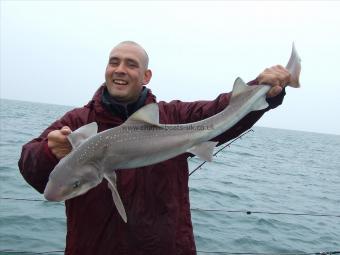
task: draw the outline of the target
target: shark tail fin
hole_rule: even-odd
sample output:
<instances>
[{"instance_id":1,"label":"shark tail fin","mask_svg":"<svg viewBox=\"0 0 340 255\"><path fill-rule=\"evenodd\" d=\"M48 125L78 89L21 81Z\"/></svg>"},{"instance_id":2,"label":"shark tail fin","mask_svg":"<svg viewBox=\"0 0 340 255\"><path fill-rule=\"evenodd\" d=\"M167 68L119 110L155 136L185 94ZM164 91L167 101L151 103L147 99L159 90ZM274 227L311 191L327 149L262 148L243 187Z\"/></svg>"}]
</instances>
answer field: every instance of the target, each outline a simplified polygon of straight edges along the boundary
<instances>
[{"instance_id":1,"label":"shark tail fin","mask_svg":"<svg viewBox=\"0 0 340 255\"><path fill-rule=\"evenodd\" d=\"M217 142L208 141L194 146L187 151L193 154L206 161L212 162L213 153L215 146L219 143Z\"/></svg>"},{"instance_id":2,"label":"shark tail fin","mask_svg":"<svg viewBox=\"0 0 340 255\"><path fill-rule=\"evenodd\" d=\"M300 76L301 68L301 60L296 50L295 45L293 42L291 55L287 65L286 64L286 69L290 72L291 76L291 81L289 85L287 85L296 88L300 87L299 76Z\"/></svg>"},{"instance_id":3,"label":"shark tail fin","mask_svg":"<svg viewBox=\"0 0 340 255\"><path fill-rule=\"evenodd\" d=\"M111 175L104 174L104 178L107 179L108 183L108 186L112 193L112 196L113 200L118 212L122 218L125 223L127 222L127 216L124 207L123 203L119 195L116 184L116 174L114 170Z\"/></svg>"}]
</instances>

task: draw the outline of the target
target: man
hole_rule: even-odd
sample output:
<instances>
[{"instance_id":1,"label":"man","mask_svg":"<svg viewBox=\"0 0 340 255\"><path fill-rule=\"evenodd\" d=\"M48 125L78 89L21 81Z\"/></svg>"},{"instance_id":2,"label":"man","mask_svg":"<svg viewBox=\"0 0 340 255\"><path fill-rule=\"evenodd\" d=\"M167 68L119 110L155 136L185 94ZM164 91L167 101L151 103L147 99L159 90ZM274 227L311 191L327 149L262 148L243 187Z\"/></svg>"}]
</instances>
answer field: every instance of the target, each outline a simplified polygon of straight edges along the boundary
<instances>
[{"instance_id":1,"label":"man","mask_svg":"<svg viewBox=\"0 0 340 255\"><path fill-rule=\"evenodd\" d=\"M65 255L80 255L147 254L196 254L196 250L190 213L187 154L182 154L172 159L153 165L131 170L117 170L117 186L127 214L128 222L124 224L113 203L110 191L105 180L99 185L83 195L66 201L67 231ZM41 136L24 145L19 163L20 171L28 183L41 193L43 192L50 173L59 160L69 153L71 149L67 136L70 132L86 124L94 121L98 123L99 132L122 124L130 115L143 106L157 101L155 97L145 86L151 81L152 73L148 68L148 55L142 47L135 42L127 41L119 44L111 51L105 74L105 83L98 89L93 98L86 106L72 110L55 122L43 132ZM237 136L249 128L262 116L264 112L281 104L285 93L283 88L290 82L290 75L286 69L280 66L275 66L264 71L251 84L271 84L272 88L267 95L267 100L270 105L268 109L250 113L229 130L214 139L223 143ZM200 101L189 103L178 101L173 101L169 103L159 102L160 122L168 124L195 122L213 115L224 109L229 103L230 93L220 94L214 101Z\"/></svg>"}]
</instances>

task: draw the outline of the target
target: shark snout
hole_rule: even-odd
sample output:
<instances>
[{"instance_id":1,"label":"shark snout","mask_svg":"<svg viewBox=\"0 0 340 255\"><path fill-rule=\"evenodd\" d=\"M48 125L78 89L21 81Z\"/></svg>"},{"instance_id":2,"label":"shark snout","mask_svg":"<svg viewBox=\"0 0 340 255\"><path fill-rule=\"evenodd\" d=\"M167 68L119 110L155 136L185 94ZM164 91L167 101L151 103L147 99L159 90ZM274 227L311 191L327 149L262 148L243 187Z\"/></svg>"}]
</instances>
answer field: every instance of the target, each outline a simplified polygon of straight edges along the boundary
<instances>
[{"instance_id":1,"label":"shark snout","mask_svg":"<svg viewBox=\"0 0 340 255\"><path fill-rule=\"evenodd\" d=\"M60 189L59 189L53 185L49 182L48 182L45 188L44 192L44 196L46 200L51 201L58 202L63 201L62 196L60 194Z\"/></svg>"},{"instance_id":2,"label":"shark snout","mask_svg":"<svg viewBox=\"0 0 340 255\"><path fill-rule=\"evenodd\" d=\"M46 200L51 201L58 202L63 201L57 197L59 196L56 196L52 193L44 193L44 196Z\"/></svg>"}]
</instances>

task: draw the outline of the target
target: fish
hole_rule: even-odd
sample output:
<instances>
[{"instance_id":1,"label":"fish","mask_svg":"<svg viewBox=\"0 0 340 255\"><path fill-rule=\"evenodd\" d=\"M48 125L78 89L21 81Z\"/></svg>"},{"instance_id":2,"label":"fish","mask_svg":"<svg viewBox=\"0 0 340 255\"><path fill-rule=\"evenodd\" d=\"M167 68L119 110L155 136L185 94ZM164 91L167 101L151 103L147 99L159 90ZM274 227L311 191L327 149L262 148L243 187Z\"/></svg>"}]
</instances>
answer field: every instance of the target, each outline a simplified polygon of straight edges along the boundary
<instances>
[{"instance_id":1,"label":"fish","mask_svg":"<svg viewBox=\"0 0 340 255\"><path fill-rule=\"evenodd\" d=\"M112 193L113 201L124 222L127 222L127 215L117 189L116 181L117 177L115 170L137 168L155 164L172 158L187 152L191 153L206 161L212 161L213 151L218 142L210 141L233 126L250 112L264 109L268 107L266 95L272 86L266 85L247 85L241 78L237 78L234 83L230 103L224 110L208 118L195 122L183 124L160 124L159 119L159 109L157 103L148 104L134 113L121 125L98 133L97 123L93 122L83 126L69 134L67 138L72 146L71 152L61 159L50 174L43 196L50 201L64 201L84 194L101 183L105 178ZM301 61L293 44L291 56L286 67L291 74L291 87L300 87L299 79L301 68Z\"/></svg>"}]
</instances>

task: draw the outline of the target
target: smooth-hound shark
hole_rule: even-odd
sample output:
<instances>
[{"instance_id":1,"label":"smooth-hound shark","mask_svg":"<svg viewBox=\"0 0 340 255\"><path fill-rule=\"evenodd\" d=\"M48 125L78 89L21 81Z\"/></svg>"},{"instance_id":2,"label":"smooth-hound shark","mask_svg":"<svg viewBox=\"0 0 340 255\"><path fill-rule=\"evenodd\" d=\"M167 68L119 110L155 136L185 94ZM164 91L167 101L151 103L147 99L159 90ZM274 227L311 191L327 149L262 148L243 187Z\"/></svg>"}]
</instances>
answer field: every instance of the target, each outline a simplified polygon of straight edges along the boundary
<instances>
[{"instance_id":1,"label":"smooth-hound shark","mask_svg":"<svg viewBox=\"0 0 340 255\"><path fill-rule=\"evenodd\" d=\"M214 148L218 142L209 141L232 127L250 112L264 109L269 106L266 101L266 94L271 87L267 85L258 85L248 86L238 77L234 84L229 105L219 113L201 121L185 124L159 124L159 109L156 103L146 105L135 113L122 125L97 133L97 124L93 122L81 127L67 136L72 146L72 150L68 155L61 159L49 176L49 180L44 191L45 199L52 201L63 201L83 194L101 183L104 177L108 182L108 186L112 193L113 200L121 217L127 222L126 212L117 190L115 169L123 169L136 168L154 164L169 159L186 152L196 155L204 160L211 161ZM299 87L299 77L301 68L300 59L293 44L291 56L286 67L292 76L290 86Z\"/></svg>"}]
</instances>

